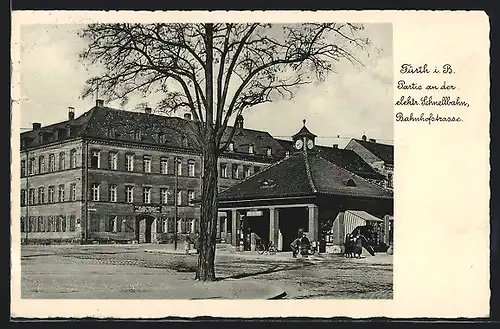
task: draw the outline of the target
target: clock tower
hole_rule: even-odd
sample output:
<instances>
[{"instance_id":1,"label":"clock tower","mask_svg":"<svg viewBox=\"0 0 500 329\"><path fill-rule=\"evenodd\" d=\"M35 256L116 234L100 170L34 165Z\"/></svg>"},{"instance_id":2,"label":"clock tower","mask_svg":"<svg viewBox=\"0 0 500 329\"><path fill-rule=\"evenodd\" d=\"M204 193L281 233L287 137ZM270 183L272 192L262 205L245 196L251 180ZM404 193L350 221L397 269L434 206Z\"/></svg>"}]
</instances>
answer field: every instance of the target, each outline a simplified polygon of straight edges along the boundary
<instances>
[{"instance_id":1,"label":"clock tower","mask_svg":"<svg viewBox=\"0 0 500 329\"><path fill-rule=\"evenodd\" d=\"M315 139L317 136L309 131L306 127L306 121L304 118L303 122L303 126L299 132L292 136L293 143L295 151L308 150L312 150L315 146Z\"/></svg>"}]
</instances>

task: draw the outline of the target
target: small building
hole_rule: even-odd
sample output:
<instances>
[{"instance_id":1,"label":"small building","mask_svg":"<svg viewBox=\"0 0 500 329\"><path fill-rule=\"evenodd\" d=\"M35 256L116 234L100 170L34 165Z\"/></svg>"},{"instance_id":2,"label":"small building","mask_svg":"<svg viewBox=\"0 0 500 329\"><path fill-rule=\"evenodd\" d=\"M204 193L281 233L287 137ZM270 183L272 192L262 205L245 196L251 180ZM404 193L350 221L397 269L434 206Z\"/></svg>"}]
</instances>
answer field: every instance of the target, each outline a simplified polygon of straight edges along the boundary
<instances>
[{"instance_id":1,"label":"small building","mask_svg":"<svg viewBox=\"0 0 500 329\"><path fill-rule=\"evenodd\" d=\"M315 144L316 136L307 129L304 119L304 125L300 131L292 137L294 151L287 157L219 194L219 211L228 214L225 218L227 230L221 233L234 246L242 246L247 250L251 250L259 238L267 242L272 241L280 251L290 251L290 244L296 237L299 229L304 229L311 241L319 243L321 253L326 251L326 243L331 237L334 222L339 214L348 210L365 212L378 218L393 214L393 192L376 184L329 161Z\"/></svg>"},{"instance_id":2,"label":"small building","mask_svg":"<svg viewBox=\"0 0 500 329\"><path fill-rule=\"evenodd\" d=\"M377 140L371 138L367 140L366 135L363 135L361 139L351 139L344 149L355 151L354 152L356 153L367 163L378 172L384 176L386 181L385 186L392 189L393 188L394 170L394 146L377 142Z\"/></svg>"}]
</instances>

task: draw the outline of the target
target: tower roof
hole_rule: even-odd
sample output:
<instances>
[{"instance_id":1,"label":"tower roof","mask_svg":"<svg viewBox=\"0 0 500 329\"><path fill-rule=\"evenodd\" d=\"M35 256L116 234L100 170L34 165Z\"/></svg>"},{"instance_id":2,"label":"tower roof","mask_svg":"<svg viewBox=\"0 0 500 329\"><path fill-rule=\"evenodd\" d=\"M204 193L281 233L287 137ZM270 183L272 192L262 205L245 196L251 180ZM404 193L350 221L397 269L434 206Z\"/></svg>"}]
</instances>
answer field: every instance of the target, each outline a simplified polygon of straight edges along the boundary
<instances>
[{"instance_id":1,"label":"tower roof","mask_svg":"<svg viewBox=\"0 0 500 329\"><path fill-rule=\"evenodd\" d=\"M299 132L292 136L293 139L297 139L299 137L309 137L314 138L318 136L314 134L309 131L306 126L306 121L304 118L303 122L303 126Z\"/></svg>"}]
</instances>

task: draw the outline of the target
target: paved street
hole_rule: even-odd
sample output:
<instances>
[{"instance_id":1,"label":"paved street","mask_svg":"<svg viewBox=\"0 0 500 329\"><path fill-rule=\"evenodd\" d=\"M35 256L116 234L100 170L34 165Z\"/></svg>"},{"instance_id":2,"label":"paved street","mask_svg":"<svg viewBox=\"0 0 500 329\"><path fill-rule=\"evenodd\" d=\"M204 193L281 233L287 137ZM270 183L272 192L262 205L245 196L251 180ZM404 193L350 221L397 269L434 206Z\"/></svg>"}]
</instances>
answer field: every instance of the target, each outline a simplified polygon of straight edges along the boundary
<instances>
[{"instance_id":1,"label":"paved street","mask_svg":"<svg viewBox=\"0 0 500 329\"><path fill-rule=\"evenodd\" d=\"M186 292L192 286L197 256L156 252L162 247L150 245L100 245L96 246L22 246L22 298L29 298L158 298L195 298ZM308 260L296 259L278 254L276 256L219 252L216 258L216 272L220 281L212 285L205 285L199 298L229 298L224 295L213 297L208 292L211 288L218 289L229 284L234 298L259 298L259 292L262 296L272 294L278 288L285 291L288 299L326 298L331 299L347 298L356 299L391 299L393 295L392 278L392 256L383 254L363 259L346 259L336 256ZM253 294L249 294L249 290L256 290Z\"/></svg>"}]
</instances>

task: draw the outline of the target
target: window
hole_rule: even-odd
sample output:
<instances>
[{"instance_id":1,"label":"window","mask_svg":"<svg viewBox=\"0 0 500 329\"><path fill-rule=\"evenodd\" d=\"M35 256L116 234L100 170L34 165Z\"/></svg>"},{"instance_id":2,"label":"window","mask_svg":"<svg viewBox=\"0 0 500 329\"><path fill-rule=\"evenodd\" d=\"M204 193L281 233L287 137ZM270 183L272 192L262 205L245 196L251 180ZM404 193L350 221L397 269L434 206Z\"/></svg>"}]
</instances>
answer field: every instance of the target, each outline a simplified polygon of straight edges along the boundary
<instances>
[{"instance_id":1,"label":"window","mask_svg":"<svg viewBox=\"0 0 500 329\"><path fill-rule=\"evenodd\" d=\"M143 190L143 203L148 204L152 203L151 202L151 187L144 187Z\"/></svg>"},{"instance_id":2,"label":"window","mask_svg":"<svg viewBox=\"0 0 500 329\"><path fill-rule=\"evenodd\" d=\"M168 200L168 196L169 192L168 188L161 188L160 190L161 204L167 204Z\"/></svg>"},{"instance_id":3,"label":"window","mask_svg":"<svg viewBox=\"0 0 500 329\"><path fill-rule=\"evenodd\" d=\"M26 175L26 160L21 160L21 177L25 177Z\"/></svg>"},{"instance_id":4,"label":"window","mask_svg":"<svg viewBox=\"0 0 500 329\"><path fill-rule=\"evenodd\" d=\"M95 169L100 168L100 151L94 150L91 153L91 168Z\"/></svg>"},{"instance_id":5,"label":"window","mask_svg":"<svg viewBox=\"0 0 500 329\"><path fill-rule=\"evenodd\" d=\"M21 228L21 232L25 232L25 217L22 216L21 218L21 222L20 224Z\"/></svg>"},{"instance_id":6,"label":"window","mask_svg":"<svg viewBox=\"0 0 500 329\"><path fill-rule=\"evenodd\" d=\"M58 217L54 218L55 224L54 222L55 229L54 227L55 232L61 232L61 216L56 216Z\"/></svg>"},{"instance_id":7,"label":"window","mask_svg":"<svg viewBox=\"0 0 500 329\"><path fill-rule=\"evenodd\" d=\"M28 202L29 205L34 205L35 203L35 190L36 189L33 188L29 189L28 198L29 199Z\"/></svg>"},{"instance_id":8,"label":"window","mask_svg":"<svg viewBox=\"0 0 500 329\"><path fill-rule=\"evenodd\" d=\"M66 220L66 216L62 216L60 217L61 223L61 230L62 232L66 232L66 224L67 226Z\"/></svg>"},{"instance_id":9,"label":"window","mask_svg":"<svg viewBox=\"0 0 500 329\"><path fill-rule=\"evenodd\" d=\"M70 201L76 201L76 185L77 184L74 183L70 184Z\"/></svg>"},{"instance_id":10,"label":"window","mask_svg":"<svg viewBox=\"0 0 500 329\"><path fill-rule=\"evenodd\" d=\"M90 219L89 231L92 232L99 232L100 230L100 222L101 220L100 215L95 214L91 214Z\"/></svg>"},{"instance_id":11,"label":"window","mask_svg":"<svg viewBox=\"0 0 500 329\"><path fill-rule=\"evenodd\" d=\"M100 185L96 183L95 183L91 185L92 197L92 201L99 201L100 199Z\"/></svg>"},{"instance_id":12,"label":"window","mask_svg":"<svg viewBox=\"0 0 500 329\"><path fill-rule=\"evenodd\" d=\"M190 233L194 234L195 232L196 234L196 219L191 219L190 222Z\"/></svg>"},{"instance_id":13,"label":"window","mask_svg":"<svg viewBox=\"0 0 500 329\"><path fill-rule=\"evenodd\" d=\"M171 233L175 232L175 222L174 218L168 218L167 221L167 233Z\"/></svg>"},{"instance_id":14,"label":"window","mask_svg":"<svg viewBox=\"0 0 500 329\"><path fill-rule=\"evenodd\" d=\"M66 168L65 155L66 154L61 152L59 156L59 170L65 170Z\"/></svg>"},{"instance_id":15,"label":"window","mask_svg":"<svg viewBox=\"0 0 500 329\"><path fill-rule=\"evenodd\" d=\"M249 145L248 153L251 154L255 153L254 152L254 146L253 145Z\"/></svg>"},{"instance_id":16,"label":"window","mask_svg":"<svg viewBox=\"0 0 500 329\"><path fill-rule=\"evenodd\" d=\"M272 156L272 149L271 148L267 148L267 156Z\"/></svg>"},{"instance_id":17,"label":"window","mask_svg":"<svg viewBox=\"0 0 500 329\"><path fill-rule=\"evenodd\" d=\"M165 229L165 219L164 217L160 217L159 219L158 217L156 228L156 233L164 233Z\"/></svg>"},{"instance_id":18,"label":"window","mask_svg":"<svg viewBox=\"0 0 500 329\"><path fill-rule=\"evenodd\" d=\"M110 152L108 155L108 161L109 169L116 170L118 169L118 156L116 152Z\"/></svg>"},{"instance_id":19,"label":"window","mask_svg":"<svg viewBox=\"0 0 500 329\"><path fill-rule=\"evenodd\" d=\"M111 202L116 202L117 200L117 186L115 185L109 185L109 189L108 200Z\"/></svg>"},{"instance_id":20,"label":"window","mask_svg":"<svg viewBox=\"0 0 500 329\"><path fill-rule=\"evenodd\" d=\"M105 232L112 232L116 233L117 231L117 222L118 224L117 216L115 215L111 215L107 217L109 218L108 219L105 223Z\"/></svg>"},{"instance_id":21,"label":"window","mask_svg":"<svg viewBox=\"0 0 500 329\"><path fill-rule=\"evenodd\" d=\"M389 173L388 176L388 186L389 188L393 188L393 174Z\"/></svg>"},{"instance_id":22,"label":"window","mask_svg":"<svg viewBox=\"0 0 500 329\"><path fill-rule=\"evenodd\" d=\"M38 216L37 221L37 231L40 232L44 232L45 229L44 224L44 220L43 216Z\"/></svg>"},{"instance_id":23,"label":"window","mask_svg":"<svg viewBox=\"0 0 500 329\"><path fill-rule=\"evenodd\" d=\"M43 204L45 203L44 194L44 187L39 187L38 190L38 202L39 204Z\"/></svg>"},{"instance_id":24,"label":"window","mask_svg":"<svg viewBox=\"0 0 500 329\"><path fill-rule=\"evenodd\" d=\"M70 152L70 162L71 168L76 168L77 166L77 156L75 148L74 150L73 148Z\"/></svg>"},{"instance_id":25,"label":"window","mask_svg":"<svg viewBox=\"0 0 500 329\"><path fill-rule=\"evenodd\" d=\"M69 229L72 233L73 232L76 230L76 216L74 215L69 215L70 221L70 225Z\"/></svg>"},{"instance_id":26,"label":"window","mask_svg":"<svg viewBox=\"0 0 500 329\"><path fill-rule=\"evenodd\" d=\"M59 185L59 194L58 192L59 198L59 202L64 202L65 200L65 185Z\"/></svg>"},{"instance_id":27,"label":"window","mask_svg":"<svg viewBox=\"0 0 500 329\"><path fill-rule=\"evenodd\" d=\"M48 218L46 230L48 232L52 232L55 227L54 228L53 218L54 217L50 216Z\"/></svg>"},{"instance_id":28,"label":"window","mask_svg":"<svg viewBox=\"0 0 500 329\"><path fill-rule=\"evenodd\" d=\"M244 166L244 177L245 179L251 176L250 166Z\"/></svg>"},{"instance_id":29,"label":"window","mask_svg":"<svg viewBox=\"0 0 500 329\"><path fill-rule=\"evenodd\" d=\"M160 166L161 174L168 174L168 159L166 158L162 158L160 161Z\"/></svg>"},{"instance_id":30,"label":"window","mask_svg":"<svg viewBox=\"0 0 500 329\"><path fill-rule=\"evenodd\" d=\"M54 172L55 170L55 156L54 154L50 154L49 157L49 172Z\"/></svg>"},{"instance_id":31,"label":"window","mask_svg":"<svg viewBox=\"0 0 500 329\"><path fill-rule=\"evenodd\" d=\"M30 218L29 216L28 225L28 231L31 232L35 232L36 226L35 228L36 222L36 218L35 216L31 216Z\"/></svg>"},{"instance_id":32,"label":"window","mask_svg":"<svg viewBox=\"0 0 500 329\"><path fill-rule=\"evenodd\" d=\"M21 189L20 201L21 205L21 206L25 206L26 204L26 191L25 189Z\"/></svg>"},{"instance_id":33,"label":"window","mask_svg":"<svg viewBox=\"0 0 500 329\"><path fill-rule=\"evenodd\" d=\"M192 201L195 199L195 191L191 190L189 191L188 192L188 199L189 205L193 205Z\"/></svg>"},{"instance_id":34,"label":"window","mask_svg":"<svg viewBox=\"0 0 500 329\"><path fill-rule=\"evenodd\" d=\"M107 137L114 138L116 134L116 130L115 127L109 127L106 129L106 133Z\"/></svg>"},{"instance_id":35,"label":"window","mask_svg":"<svg viewBox=\"0 0 500 329\"><path fill-rule=\"evenodd\" d=\"M237 164L233 164L232 167L232 177L233 179L237 179L239 178L238 175L238 166Z\"/></svg>"},{"instance_id":36,"label":"window","mask_svg":"<svg viewBox=\"0 0 500 329\"><path fill-rule=\"evenodd\" d=\"M220 176L223 178L227 178L227 164L223 163L221 164L220 165Z\"/></svg>"},{"instance_id":37,"label":"window","mask_svg":"<svg viewBox=\"0 0 500 329\"><path fill-rule=\"evenodd\" d=\"M195 177L195 161L193 160L189 160L188 163L188 175L191 177Z\"/></svg>"},{"instance_id":38,"label":"window","mask_svg":"<svg viewBox=\"0 0 500 329\"><path fill-rule=\"evenodd\" d=\"M291 152L287 151L285 153L285 157L289 157L290 153Z\"/></svg>"},{"instance_id":39,"label":"window","mask_svg":"<svg viewBox=\"0 0 500 329\"><path fill-rule=\"evenodd\" d=\"M55 198L54 197L55 191L55 187L53 186L49 186L48 189L48 203L54 203Z\"/></svg>"},{"instance_id":40,"label":"window","mask_svg":"<svg viewBox=\"0 0 500 329\"><path fill-rule=\"evenodd\" d=\"M35 174L36 164L36 159L34 158L30 158L29 162L29 166L28 170L29 170L28 174L30 175L34 175Z\"/></svg>"},{"instance_id":41,"label":"window","mask_svg":"<svg viewBox=\"0 0 500 329\"><path fill-rule=\"evenodd\" d=\"M229 145L228 149L229 149L230 152L233 152L234 150L234 142L230 142Z\"/></svg>"},{"instance_id":42,"label":"window","mask_svg":"<svg viewBox=\"0 0 500 329\"><path fill-rule=\"evenodd\" d=\"M126 201L128 203L133 203L133 186L127 186L125 187Z\"/></svg>"},{"instance_id":43,"label":"window","mask_svg":"<svg viewBox=\"0 0 500 329\"><path fill-rule=\"evenodd\" d=\"M44 156L40 156L39 159L39 173L44 173L46 172L45 165L45 161Z\"/></svg>"},{"instance_id":44,"label":"window","mask_svg":"<svg viewBox=\"0 0 500 329\"><path fill-rule=\"evenodd\" d=\"M144 156L143 159L143 171L147 173L150 173L151 171L151 157L149 156Z\"/></svg>"},{"instance_id":45,"label":"window","mask_svg":"<svg viewBox=\"0 0 500 329\"><path fill-rule=\"evenodd\" d=\"M134 155L130 154L127 154L126 157L126 170L129 171L134 171Z\"/></svg>"},{"instance_id":46,"label":"window","mask_svg":"<svg viewBox=\"0 0 500 329\"><path fill-rule=\"evenodd\" d=\"M255 173L259 172L261 168L259 166L255 166L254 169L254 173Z\"/></svg>"},{"instance_id":47,"label":"window","mask_svg":"<svg viewBox=\"0 0 500 329\"><path fill-rule=\"evenodd\" d=\"M182 159L177 159L177 175L182 175Z\"/></svg>"},{"instance_id":48,"label":"window","mask_svg":"<svg viewBox=\"0 0 500 329\"><path fill-rule=\"evenodd\" d=\"M178 190L180 191L177 191L177 205L182 205L182 190Z\"/></svg>"}]
</instances>

